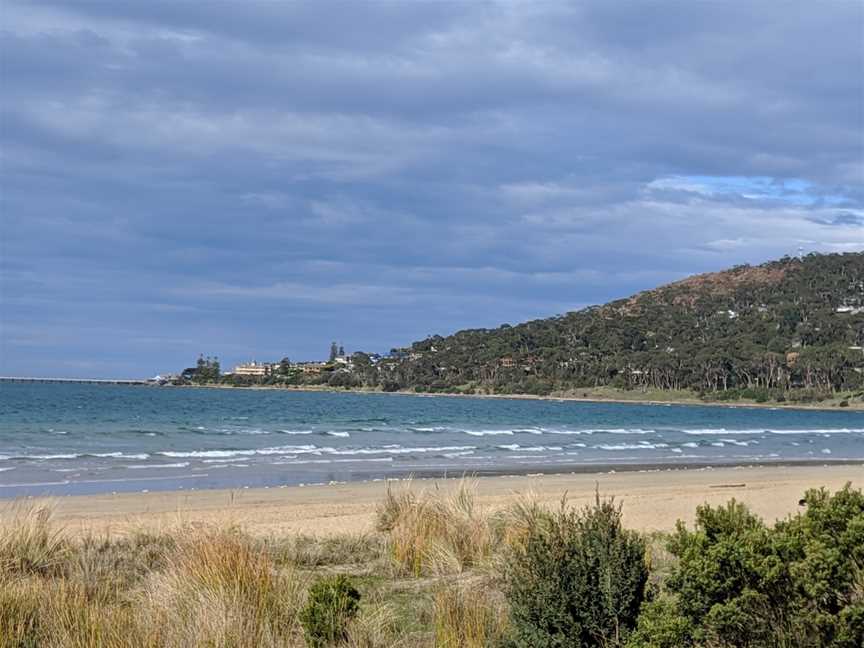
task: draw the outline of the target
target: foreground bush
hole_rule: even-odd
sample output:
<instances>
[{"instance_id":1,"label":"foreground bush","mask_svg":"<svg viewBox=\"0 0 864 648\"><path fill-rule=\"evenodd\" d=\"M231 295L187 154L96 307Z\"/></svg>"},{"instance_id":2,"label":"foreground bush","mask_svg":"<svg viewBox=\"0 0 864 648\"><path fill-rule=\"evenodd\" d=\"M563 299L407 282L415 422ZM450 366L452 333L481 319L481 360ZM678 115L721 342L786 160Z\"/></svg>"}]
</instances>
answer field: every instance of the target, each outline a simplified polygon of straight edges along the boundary
<instances>
[{"instance_id":1,"label":"foreground bush","mask_svg":"<svg viewBox=\"0 0 864 648\"><path fill-rule=\"evenodd\" d=\"M360 593L353 585L348 577L343 574L320 579L310 588L308 601L301 613L300 619L304 629L307 643L313 648L319 648L339 642L343 642L348 636L348 624L358 612Z\"/></svg>"},{"instance_id":2,"label":"foreground bush","mask_svg":"<svg viewBox=\"0 0 864 648\"><path fill-rule=\"evenodd\" d=\"M690 531L680 522L668 548L679 560L666 584L671 597L663 597L645 607L632 647L700 646L771 647L775 646L857 648L864 646L864 494L847 486L832 496L824 490L810 490L804 498L807 510L770 528L736 501L720 507L701 506L697 510L695 530Z\"/></svg>"},{"instance_id":3,"label":"foreground bush","mask_svg":"<svg viewBox=\"0 0 864 648\"><path fill-rule=\"evenodd\" d=\"M594 507L577 510L562 508L558 513L528 532L522 546L513 551L505 572L507 596L511 607L511 645L520 648L611 646L620 645L629 630L633 628L645 593L648 574L645 557L645 543L638 534L622 529L620 507L598 498Z\"/></svg>"}]
</instances>

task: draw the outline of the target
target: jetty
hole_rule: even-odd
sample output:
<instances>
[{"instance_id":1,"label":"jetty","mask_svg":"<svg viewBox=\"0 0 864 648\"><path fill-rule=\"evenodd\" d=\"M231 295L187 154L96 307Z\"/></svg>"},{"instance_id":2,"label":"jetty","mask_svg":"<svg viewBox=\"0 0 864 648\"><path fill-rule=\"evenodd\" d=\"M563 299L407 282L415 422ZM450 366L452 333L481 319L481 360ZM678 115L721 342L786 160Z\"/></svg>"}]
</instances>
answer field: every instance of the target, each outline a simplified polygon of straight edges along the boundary
<instances>
[{"instance_id":1,"label":"jetty","mask_svg":"<svg viewBox=\"0 0 864 648\"><path fill-rule=\"evenodd\" d=\"M153 381L142 379L101 379L79 378L62 378L40 377L28 377L0 376L0 383L61 383L84 384L121 385L144 385L153 384Z\"/></svg>"}]
</instances>

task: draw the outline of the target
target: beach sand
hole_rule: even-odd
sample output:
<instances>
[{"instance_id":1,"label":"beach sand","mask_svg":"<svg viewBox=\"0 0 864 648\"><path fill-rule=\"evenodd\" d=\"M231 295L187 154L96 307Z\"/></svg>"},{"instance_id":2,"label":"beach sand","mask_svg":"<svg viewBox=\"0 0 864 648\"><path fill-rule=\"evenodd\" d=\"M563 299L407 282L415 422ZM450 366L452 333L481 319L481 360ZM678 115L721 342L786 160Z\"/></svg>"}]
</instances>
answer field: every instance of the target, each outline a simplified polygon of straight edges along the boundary
<instances>
[{"instance_id":1,"label":"beach sand","mask_svg":"<svg viewBox=\"0 0 864 648\"><path fill-rule=\"evenodd\" d=\"M580 505L593 501L596 486L602 496L613 496L622 506L626 526L643 531L672 530L678 518L692 523L696 507L701 503L721 504L734 497L770 522L800 510L799 501L806 489L823 486L833 491L850 481L858 488L864 486L864 465L746 467L559 475L483 477L477 479L478 502L485 507L503 506L514 494L532 491L544 502L556 506L566 492L569 503ZM135 493L59 497L49 500L56 510L56 518L69 533L101 533L120 534L137 529L157 530L175 527L180 524L236 525L255 535L303 533L317 536L374 531L375 507L386 491L384 482L371 482L299 487ZM453 489L456 479L413 480L410 485L414 489L432 488ZM397 482L392 487L403 488L407 482Z\"/></svg>"}]
</instances>

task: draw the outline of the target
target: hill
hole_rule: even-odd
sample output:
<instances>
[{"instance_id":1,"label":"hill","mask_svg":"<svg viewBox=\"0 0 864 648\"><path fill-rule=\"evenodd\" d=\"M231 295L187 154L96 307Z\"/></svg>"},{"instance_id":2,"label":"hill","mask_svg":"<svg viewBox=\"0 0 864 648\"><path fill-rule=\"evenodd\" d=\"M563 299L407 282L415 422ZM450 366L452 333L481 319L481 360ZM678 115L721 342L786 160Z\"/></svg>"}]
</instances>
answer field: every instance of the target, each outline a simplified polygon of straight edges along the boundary
<instances>
[{"instance_id":1,"label":"hill","mask_svg":"<svg viewBox=\"0 0 864 648\"><path fill-rule=\"evenodd\" d=\"M420 391L514 394L546 394L584 388L612 387L627 390L691 390L706 399L819 400L841 391L864 391L864 252L781 259L757 266L738 266L722 272L698 275L624 299L559 316L495 329L464 330L448 336L433 336L400 350L374 368L359 366L358 377L364 384Z\"/></svg>"}]
</instances>

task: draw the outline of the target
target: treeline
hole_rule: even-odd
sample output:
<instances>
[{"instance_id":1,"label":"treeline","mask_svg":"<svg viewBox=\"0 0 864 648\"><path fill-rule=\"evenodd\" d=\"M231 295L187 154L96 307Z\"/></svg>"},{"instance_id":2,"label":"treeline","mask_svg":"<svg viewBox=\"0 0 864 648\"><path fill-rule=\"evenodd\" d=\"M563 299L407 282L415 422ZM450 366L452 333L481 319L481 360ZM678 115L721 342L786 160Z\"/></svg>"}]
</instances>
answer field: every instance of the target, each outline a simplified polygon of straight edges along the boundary
<instances>
[{"instance_id":1,"label":"treeline","mask_svg":"<svg viewBox=\"0 0 864 648\"><path fill-rule=\"evenodd\" d=\"M502 393L540 393L577 388L608 386L629 389L690 390L715 397L755 394L776 398L791 390L815 395L864 388L864 253L792 257L754 267L742 266L723 272L694 277L604 305L556 317L488 330L466 330L447 337L434 336L403 349L403 359L390 367L385 377L403 387L442 391L464 388Z\"/></svg>"}]
</instances>

